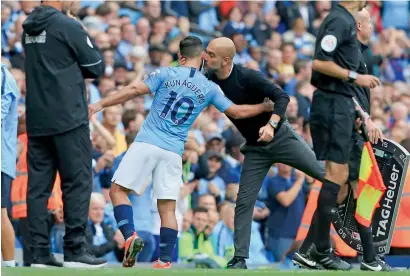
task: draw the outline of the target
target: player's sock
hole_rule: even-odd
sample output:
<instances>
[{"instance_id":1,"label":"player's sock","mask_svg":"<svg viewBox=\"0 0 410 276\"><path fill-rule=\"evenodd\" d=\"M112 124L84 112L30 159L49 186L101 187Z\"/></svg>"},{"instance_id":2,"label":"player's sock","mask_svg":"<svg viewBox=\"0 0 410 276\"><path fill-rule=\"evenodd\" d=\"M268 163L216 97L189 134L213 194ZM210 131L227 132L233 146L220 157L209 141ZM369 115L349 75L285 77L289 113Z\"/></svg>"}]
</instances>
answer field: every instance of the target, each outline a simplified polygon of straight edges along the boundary
<instances>
[{"instance_id":1,"label":"player's sock","mask_svg":"<svg viewBox=\"0 0 410 276\"><path fill-rule=\"evenodd\" d=\"M11 260L7 261L3 261L4 266L7 267L14 267L16 266L15 261L16 260Z\"/></svg>"},{"instance_id":2,"label":"player's sock","mask_svg":"<svg viewBox=\"0 0 410 276\"><path fill-rule=\"evenodd\" d=\"M336 205L337 201L337 197L341 186L337 184L325 179L322 186L319 196L318 201L318 222L317 231L315 239L315 243L316 247L319 252L324 252L330 248L330 228L332 219L337 213Z\"/></svg>"},{"instance_id":3,"label":"player's sock","mask_svg":"<svg viewBox=\"0 0 410 276\"><path fill-rule=\"evenodd\" d=\"M119 205L115 207L114 208L114 215L117 222L118 227L123 235L125 240L132 236L135 231L133 220L133 211L132 206L128 205Z\"/></svg>"},{"instance_id":4,"label":"player's sock","mask_svg":"<svg viewBox=\"0 0 410 276\"><path fill-rule=\"evenodd\" d=\"M357 223L357 227L359 232L362 245L363 249L363 256L364 262L369 263L374 261L376 256L376 251L374 246L372 232L372 228L361 225L360 223L356 221ZM355 202L356 204L356 199Z\"/></svg>"},{"instance_id":5,"label":"player's sock","mask_svg":"<svg viewBox=\"0 0 410 276\"><path fill-rule=\"evenodd\" d=\"M299 250L299 253L303 254L307 254L312 244L313 243L314 243L317 232L318 224L318 212L319 211L315 210L314 214L313 214L310 227L306 237L301 246Z\"/></svg>"},{"instance_id":6,"label":"player's sock","mask_svg":"<svg viewBox=\"0 0 410 276\"><path fill-rule=\"evenodd\" d=\"M174 249L176 245L176 241L178 233L178 231L170 228L162 227L160 229L160 242L159 246L160 250L160 258L159 256L160 261L164 262L164 263L172 261L172 257Z\"/></svg>"}]
</instances>

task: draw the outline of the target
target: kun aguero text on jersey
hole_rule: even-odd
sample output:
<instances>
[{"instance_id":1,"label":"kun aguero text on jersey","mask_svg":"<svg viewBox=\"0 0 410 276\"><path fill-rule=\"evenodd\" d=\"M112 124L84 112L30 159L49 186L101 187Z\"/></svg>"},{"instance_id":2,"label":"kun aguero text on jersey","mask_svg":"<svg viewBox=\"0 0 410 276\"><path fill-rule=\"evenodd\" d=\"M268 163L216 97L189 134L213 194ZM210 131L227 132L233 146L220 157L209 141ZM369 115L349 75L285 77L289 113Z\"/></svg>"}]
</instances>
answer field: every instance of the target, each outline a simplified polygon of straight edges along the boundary
<instances>
[{"instance_id":1,"label":"kun aguero text on jersey","mask_svg":"<svg viewBox=\"0 0 410 276\"><path fill-rule=\"evenodd\" d=\"M186 80L183 81L182 84L180 79L174 79L169 81L168 81L164 84L166 88L171 89L172 87L181 86L181 85L184 86L193 91L197 98L199 102L199 104L201 104L205 101L205 97L199 88L194 84L193 83Z\"/></svg>"}]
</instances>

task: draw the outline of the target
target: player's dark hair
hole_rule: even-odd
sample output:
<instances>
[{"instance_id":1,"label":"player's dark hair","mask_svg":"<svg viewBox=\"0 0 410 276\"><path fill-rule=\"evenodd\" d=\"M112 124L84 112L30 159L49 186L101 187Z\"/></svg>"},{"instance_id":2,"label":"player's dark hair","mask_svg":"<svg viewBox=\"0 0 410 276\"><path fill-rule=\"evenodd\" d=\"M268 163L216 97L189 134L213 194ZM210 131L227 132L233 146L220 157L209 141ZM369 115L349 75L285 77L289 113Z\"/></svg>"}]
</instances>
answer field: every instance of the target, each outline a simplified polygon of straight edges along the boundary
<instances>
[{"instance_id":1,"label":"player's dark hair","mask_svg":"<svg viewBox=\"0 0 410 276\"><path fill-rule=\"evenodd\" d=\"M193 209L193 214L200 213L208 213L208 209L204 207L197 207Z\"/></svg>"},{"instance_id":2,"label":"player's dark hair","mask_svg":"<svg viewBox=\"0 0 410 276\"><path fill-rule=\"evenodd\" d=\"M203 46L202 42L198 37L192 36L187 36L187 37L180 41L179 48L180 46L180 52L183 57L188 58L192 58L200 56L200 55L203 50Z\"/></svg>"}]
</instances>

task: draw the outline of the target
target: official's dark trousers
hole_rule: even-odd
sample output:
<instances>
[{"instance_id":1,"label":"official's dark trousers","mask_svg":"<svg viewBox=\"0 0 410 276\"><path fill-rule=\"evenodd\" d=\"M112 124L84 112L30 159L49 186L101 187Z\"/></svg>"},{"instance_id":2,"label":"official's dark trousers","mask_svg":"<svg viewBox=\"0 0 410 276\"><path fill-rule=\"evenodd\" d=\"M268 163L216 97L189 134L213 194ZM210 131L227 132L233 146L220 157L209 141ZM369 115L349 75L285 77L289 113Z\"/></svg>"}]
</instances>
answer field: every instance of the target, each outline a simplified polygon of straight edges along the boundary
<instances>
[{"instance_id":1,"label":"official's dark trousers","mask_svg":"<svg viewBox=\"0 0 410 276\"><path fill-rule=\"evenodd\" d=\"M64 251L66 255L76 251L84 245L85 239L85 230L87 225L90 197L92 190L92 157L91 155L92 147L90 139L90 131L88 125L82 125L82 126L61 134L51 136L37 137L29 137L27 158L28 162L28 190L27 194L28 216L28 226L31 237L31 245L33 257L49 254L49 228L48 224L49 214L47 208L48 200L52 192L57 170L60 174L63 197L64 218L66 229L64 240Z\"/></svg>"},{"instance_id":2,"label":"official's dark trousers","mask_svg":"<svg viewBox=\"0 0 410 276\"><path fill-rule=\"evenodd\" d=\"M282 163L288 165L297 169L316 179L321 180L324 178L325 172L324 166L317 161L315 154L305 141L298 135L286 120L275 134L273 140L265 146L256 146L244 145L241 150L245 157L240 179L239 189L235 211L235 229L234 233L235 256L238 257L248 258L251 234L251 227L252 219L255 203L263 181L266 176L269 169L274 163Z\"/></svg>"}]
</instances>

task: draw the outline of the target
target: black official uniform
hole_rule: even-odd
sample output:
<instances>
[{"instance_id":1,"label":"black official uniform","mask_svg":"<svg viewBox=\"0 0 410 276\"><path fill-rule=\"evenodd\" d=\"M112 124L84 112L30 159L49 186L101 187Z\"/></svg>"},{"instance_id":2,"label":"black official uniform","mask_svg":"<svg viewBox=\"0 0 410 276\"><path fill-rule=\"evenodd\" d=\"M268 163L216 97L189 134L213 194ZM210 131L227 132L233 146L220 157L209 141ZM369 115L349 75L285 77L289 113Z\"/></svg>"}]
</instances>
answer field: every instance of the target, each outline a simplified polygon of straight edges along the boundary
<instances>
[{"instance_id":1,"label":"black official uniform","mask_svg":"<svg viewBox=\"0 0 410 276\"><path fill-rule=\"evenodd\" d=\"M310 125L314 151L315 151L318 160L326 160L341 164L346 164L349 159L349 155L354 143L352 136L354 129L354 122L356 117L354 104L351 97L355 95L355 84L329 76L313 70L312 75L311 82L317 89L314 94L311 108ZM325 61L332 61L344 68L352 71L357 72L359 65L359 53L358 49L359 45L356 34L356 25L355 20L351 13L342 6L338 5L324 20L319 30L316 42L314 59Z\"/></svg>"},{"instance_id":2,"label":"black official uniform","mask_svg":"<svg viewBox=\"0 0 410 276\"><path fill-rule=\"evenodd\" d=\"M354 130L353 135L354 145L352 150L350 156L348 163L349 167L349 176L348 180L349 182L357 180L359 176L360 165L364 141L363 136L358 132ZM355 97L363 110L369 114L370 114L370 89L357 86L354 87L355 93ZM360 74L368 74L367 66L365 60L363 53L367 48L367 46L360 43L360 45L358 49L359 53L358 55L360 64L357 72Z\"/></svg>"},{"instance_id":3,"label":"black official uniform","mask_svg":"<svg viewBox=\"0 0 410 276\"><path fill-rule=\"evenodd\" d=\"M236 201L235 218L235 257L248 258L251 233L251 225L254 206L263 181L273 163L281 163L289 165L319 180L324 179L324 167L317 161L314 153L304 140L295 132L285 117L286 108L289 101L288 95L258 72L238 65L233 65L232 71L227 79L219 80L214 74L206 73L207 77L219 85L227 97L235 104L257 104L263 102L265 97L270 98L275 104L273 113L278 115L282 118L274 134L274 138L270 143L258 142L259 136L259 129L267 124L272 114L264 113L254 117L240 120L230 119L246 139L246 144L240 149L245 157L241 173L238 196Z\"/></svg>"},{"instance_id":4,"label":"black official uniform","mask_svg":"<svg viewBox=\"0 0 410 276\"><path fill-rule=\"evenodd\" d=\"M40 6L31 13L23 24L24 31L22 40L25 51L25 63L27 92L26 103L26 118L28 138L28 193L27 198L29 229L32 239L33 258L49 254L48 219L47 203L52 190L57 169L62 181L61 188L63 193L64 215L66 230L64 239L65 255L65 261L70 260L70 255L78 254L84 244L90 198L92 190L92 168L90 132L89 127L87 97L84 78L96 78L103 73L104 67L100 54L91 42L86 32L78 22L66 16L55 8L47 6Z\"/></svg>"}]
</instances>

